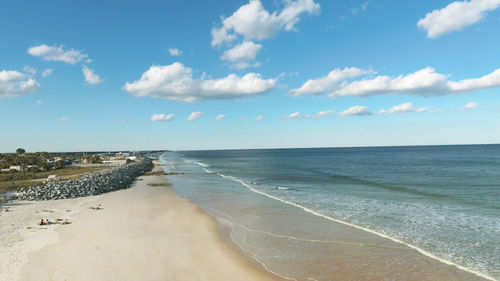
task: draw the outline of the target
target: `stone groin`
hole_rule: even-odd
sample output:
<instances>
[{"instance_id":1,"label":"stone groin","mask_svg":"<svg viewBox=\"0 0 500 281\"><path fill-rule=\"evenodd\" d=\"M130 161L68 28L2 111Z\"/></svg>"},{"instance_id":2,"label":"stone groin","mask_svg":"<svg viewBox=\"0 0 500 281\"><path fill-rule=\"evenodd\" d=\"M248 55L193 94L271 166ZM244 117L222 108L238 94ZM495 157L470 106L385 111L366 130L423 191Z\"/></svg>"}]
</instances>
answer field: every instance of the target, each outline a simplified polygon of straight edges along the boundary
<instances>
[{"instance_id":1,"label":"stone groin","mask_svg":"<svg viewBox=\"0 0 500 281\"><path fill-rule=\"evenodd\" d=\"M25 200L52 200L91 196L121 189L128 188L137 177L151 170L154 166L151 159L144 157L134 162L105 170L91 173L80 177L76 179L67 181L49 182L44 185L31 187L17 194L18 199Z\"/></svg>"}]
</instances>

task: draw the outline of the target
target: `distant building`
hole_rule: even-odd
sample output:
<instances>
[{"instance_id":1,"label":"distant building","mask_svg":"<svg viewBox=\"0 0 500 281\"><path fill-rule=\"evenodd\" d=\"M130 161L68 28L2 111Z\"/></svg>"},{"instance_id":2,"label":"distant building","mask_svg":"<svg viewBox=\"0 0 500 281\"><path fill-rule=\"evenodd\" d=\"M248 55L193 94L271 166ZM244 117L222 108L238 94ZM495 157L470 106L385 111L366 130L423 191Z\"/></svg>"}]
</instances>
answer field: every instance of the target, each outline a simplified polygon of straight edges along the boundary
<instances>
[{"instance_id":1,"label":"distant building","mask_svg":"<svg viewBox=\"0 0 500 281\"><path fill-rule=\"evenodd\" d=\"M119 152L115 154L115 157L118 158L125 158L130 156L130 153L126 152L128 153L121 152Z\"/></svg>"},{"instance_id":2,"label":"distant building","mask_svg":"<svg viewBox=\"0 0 500 281\"><path fill-rule=\"evenodd\" d=\"M17 165L19 166L11 166L10 165L9 170L14 170L20 172L21 172L25 171L25 169L21 166ZM34 165L28 165L26 166L26 170L29 169L30 168L37 167Z\"/></svg>"},{"instance_id":3,"label":"distant building","mask_svg":"<svg viewBox=\"0 0 500 281\"><path fill-rule=\"evenodd\" d=\"M23 166L11 166L10 165L9 170L22 171L23 171L25 170L21 167Z\"/></svg>"}]
</instances>

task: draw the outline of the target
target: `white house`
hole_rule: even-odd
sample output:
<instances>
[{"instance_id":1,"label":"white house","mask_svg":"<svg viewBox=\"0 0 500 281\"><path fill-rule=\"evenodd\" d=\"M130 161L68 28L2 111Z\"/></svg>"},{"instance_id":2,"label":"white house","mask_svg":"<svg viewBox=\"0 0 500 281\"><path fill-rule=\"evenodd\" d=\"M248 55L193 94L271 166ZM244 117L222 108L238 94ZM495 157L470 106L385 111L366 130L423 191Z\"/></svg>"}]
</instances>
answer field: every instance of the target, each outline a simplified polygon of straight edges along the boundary
<instances>
[{"instance_id":1,"label":"white house","mask_svg":"<svg viewBox=\"0 0 500 281\"><path fill-rule=\"evenodd\" d=\"M23 170L22 166L10 166L9 169L10 170L23 171Z\"/></svg>"}]
</instances>

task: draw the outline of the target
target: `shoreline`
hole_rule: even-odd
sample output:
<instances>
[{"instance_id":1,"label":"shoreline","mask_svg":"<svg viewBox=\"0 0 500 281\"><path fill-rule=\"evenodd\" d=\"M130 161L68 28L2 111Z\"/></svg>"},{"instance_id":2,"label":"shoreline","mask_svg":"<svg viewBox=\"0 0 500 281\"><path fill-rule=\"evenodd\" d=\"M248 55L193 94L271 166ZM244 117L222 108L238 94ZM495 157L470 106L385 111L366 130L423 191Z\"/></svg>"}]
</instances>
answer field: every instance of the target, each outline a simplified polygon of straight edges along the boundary
<instances>
[{"instance_id":1,"label":"shoreline","mask_svg":"<svg viewBox=\"0 0 500 281\"><path fill-rule=\"evenodd\" d=\"M148 186L148 183L167 185L169 180L162 176L140 176L130 188L95 196L53 201L14 201L5 205L8 211L0 214L0 280L234 280L235 276L239 280L282 280L254 264L225 242L220 235L215 218L203 212L200 207L176 195L170 186ZM65 225L55 223L47 226L37 226L42 216L54 222L60 217L70 223Z\"/></svg>"},{"instance_id":2,"label":"shoreline","mask_svg":"<svg viewBox=\"0 0 500 281\"><path fill-rule=\"evenodd\" d=\"M172 280L172 276L147 275L156 272L168 274L176 270L189 275L175 276L173 280L232 280L228 274L228 265L216 272L212 272L217 265L206 266L219 259L187 259L184 263L192 265L190 270L184 269L177 259L186 256L185 249L179 249L178 245L171 244L179 253L166 256L143 240L142 236L149 237L158 244L171 243L169 233L177 231L175 240L182 236L190 236L194 230L194 220L199 220L203 226L195 232L204 240L208 240L212 245L212 251L206 251L207 245L198 241L177 240L177 243L185 243L185 248L198 252L199 256L216 251L222 256L226 257L232 274L236 270L240 280L297 280L275 272L251 252L243 248L233 239L230 225L222 219L203 211L201 207L176 194L165 176L145 175L137 178L129 188L94 196L71 199L40 201L13 201L0 206L0 280L52 280L56 276L55 280L115 280L116 276L105 275L109 268L119 272L139 267L139 271L120 276L122 280ZM475 273L426 254L410 245L365 229L317 213L301 206L264 193L247 186L251 191L300 209L315 216L386 239L410 248L423 256L453 267L458 271L489 280L495 279ZM159 211L175 212L176 216L160 222L155 213ZM169 225L168 220L182 220L183 215L189 215L188 222L180 222L175 226ZM38 226L37 222L44 217L55 223L47 226ZM91 265L102 274L81 272ZM128 247L134 254L143 256L142 260L126 255ZM153 171L163 171L162 165L156 160ZM122 237L121 234L132 231L137 232L133 237ZM212 274L216 279L200 279L200 275ZM122 263L127 265L126 256L135 262L125 268ZM140 208L142 216L133 213L133 208ZM164 260L166 264L158 265L156 260ZM147 229L140 229L152 223L156 224ZM141 270L153 266L146 273ZM96 259L105 264L94 264ZM172 249L165 248L162 252L167 252ZM155 197L160 197L164 200L160 202ZM147 186L155 183L159 186ZM170 272L164 272L166 266ZM67 220L67 225L60 224ZM138 242L142 247L135 246ZM107 262L110 257L113 261ZM76 262L77 266L70 264Z\"/></svg>"},{"instance_id":3,"label":"shoreline","mask_svg":"<svg viewBox=\"0 0 500 281\"><path fill-rule=\"evenodd\" d=\"M316 212L310 209L255 189L250 185L243 181L237 178L217 173L221 177L238 182L253 193L284 204L293 208L296 208L302 212L318 218L323 219L343 227L352 228L354 236L356 232L364 233L363 236L368 236L378 237L377 240L386 240L390 244L396 244L401 246L397 248L408 252L407 257L411 256L411 260L415 259L420 261L421 265L429 265L428 271L432 278L440 276L444 278L443 280L453 280L457 278L461 280L498 280L487 275L439 258L434 255L414 246L388 236L369 229L341 221ZM265 235L267 234L285 239L300 240L308 241L306 237L303 239L285 235L268 233L264 230L261 231L253 229L247 229L251 232L261 233ZM253 253L244 249L234 240L225 239L226 241L253 258L267 268L265 264L260 262ZM200 166L209 174L214 173L205 169L206 164L193 161L194 164ZM285 274L290 272L278 270L279 274L296 277L295 274ZM254 212L247 215L258 216L260 212ZM244 205L241 210L253 207L250 205ZM392 258L401 258L405 259L405 256L396 255ZM310 242L324 242L319 240L308 240ZM361 260L369 261L368 255L366 259L364 256ZM210 211L209 213L219 220L217 216ZM275 267L267 270L273 273ZM209 204L206 208L210 209L214 207ZM223 199L217 204L225 204ZM332 241L336 243L342 244L342 242ZM239 241L244 243L245 238ZM181 186L178 188L184 188L187 186ZM285 210L276 212L287 212ZM240 225L237 222L232 224ZM197 189L198 193L202 189ZM404 270L404 266L399 269ZM337 228L333 225L332 228Z\"/></svg>"}]
</instances>

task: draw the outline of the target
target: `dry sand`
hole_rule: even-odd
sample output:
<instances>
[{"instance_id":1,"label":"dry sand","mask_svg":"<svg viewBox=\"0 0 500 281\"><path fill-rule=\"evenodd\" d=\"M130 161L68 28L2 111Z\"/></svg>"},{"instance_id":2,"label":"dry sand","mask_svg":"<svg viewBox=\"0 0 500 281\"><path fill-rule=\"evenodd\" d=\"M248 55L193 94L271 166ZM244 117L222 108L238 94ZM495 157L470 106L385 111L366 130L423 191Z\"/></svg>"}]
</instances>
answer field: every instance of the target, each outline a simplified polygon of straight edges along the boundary
<instances>
[{"instance_id":1,"label":"dry sand","mask_svg":"<svg viewBox=\"0 0 500 281\"><path fill-rule=\"evenodd\" d=\"M157 176L141 177L131 188L92 197L65 200L38 202L28 202L16 201L5 206L10 211L0 213L0 280L174 280L278 280L275 276L257 267L220 238L215 220L201 211L199 207L175 195L170 186L150 187L147 183L164 183L167 179ZM72 224L41 226L37 225L41 218L70 220ZM90 208L100 207L100 210Z\"/></svg>"}]
</instances>

